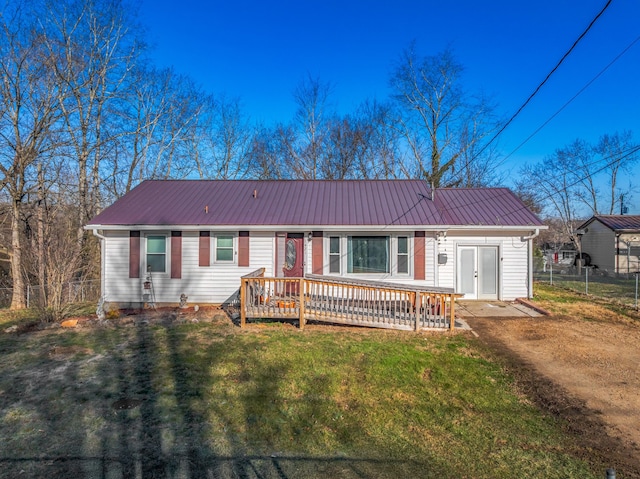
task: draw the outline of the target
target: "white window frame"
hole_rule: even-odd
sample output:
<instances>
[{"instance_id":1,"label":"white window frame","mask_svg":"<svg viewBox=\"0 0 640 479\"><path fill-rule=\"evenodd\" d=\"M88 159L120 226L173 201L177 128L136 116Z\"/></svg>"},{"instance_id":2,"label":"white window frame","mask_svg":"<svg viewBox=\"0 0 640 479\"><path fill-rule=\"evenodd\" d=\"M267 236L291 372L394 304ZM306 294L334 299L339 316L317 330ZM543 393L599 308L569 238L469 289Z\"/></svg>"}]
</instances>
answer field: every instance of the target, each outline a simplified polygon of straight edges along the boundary
<instances>
[{"instance_id":1,"label":"white window frame","mask_svg":"<svg viewBox=\"0 0 640 479\"><path fill-rule=\"evenodd\" d=\"M213 239L212 244L212 263L221 265L225 264L229 265L237 263L237 243L238 233L222 232L216 232L211 235ZM218 241L220 237L232 237L232 260L219 260L217 255L218 247ZM225 249L229 249L226 246Z\"/></svg>"},{"instance_id":2,"label":"white window frame","mask_svg":"<svg viewBox=\"0 0 640 479\"><path fill-rule=\"evenodd\" d=\"M329 275L342 275L343 271L344 271L342 263L342 253L344 250L342 244L342 237L339 235L328 235L328 257L329 261L327 267ZM338 255L338 272L331 272L332 257ZM331 253L331 241L334 237L338 239L338 253Z\"/></svg>"},{"instance_id":3,"label":"white window frame","mask_svg":"<svg viewBox=\"0 0 640 479\"><path fill-rule=\"evenodd\" d=\"M143 265L144 263L143 273L145 277L149 274L148 267L148 254L156 254L154 253L148 253L148 239L151 237L164 237L165 245L165 252L164 271L151 271L150 274L157 276L168 276L170 273L170 263L171 253L170 248L169 233L165 232L149 232L144 234L144 254Z\"/></svg>"},{"instance_id":4,"label":"white window frame","mask_svg":"<svg viewBox=\"0 0 640 479\"><path fill-rule=\"evenodd\" d=\"M345 274L355 277L382 277L391 275L393 271L392 266L392 260L391 256L393 253L393 248L391 242L391 235L385 235L366 233L357 233L355 234L350 234L346 236L347 246L345 251L346 251L347 266L345 270ZM386 244L387 248L386 253L386 258L387 262L386 267L386 271L382 272L377 271L375 272L363 272L357 273L353 272L349 272L349 254L350 256L349 241L350 237L353 241L353 238L381 238L386 239Z\"/></svg>"},{"instance_id":5,"label":"white window frame","mask_svg":"<svg viewBox=\"0 0 640 479\"><path fill-rule=\"evenodd\" d=\"M413 250L412 245L414 239L412 235L406 234L400 234L396 235L393 235L391 239L391 248L393 252L392 263L392 275L399 277L412 277L413 273L412 266ZM399 253L399 238L405 238L407 243L407 249L406 253L402 253L403 256L406 255L407 259L407 271L402 273L398 271L399 257L401 253Z\"/></svg>"},{"instance_id":6,"label":"white window frame","mask_svg":"<svg viewBox=\"0 0 640 479\"><path fill-rule=\"evenodd\" d=\"M325 256L324 274L346 277L369 279L384 279L391 278L408 279L412 278L414 273L413 269L414 235L412 232L404 232L381 234L373 232L348 231L350 232L326 232L324 236L325 240L324 252ZM348 237L371 237L373 236L385 237L389 238L389 272L385 273L348 273ZM407 238L407 259L408 273L398 273L398 237L403 237ZM339 260L340 273L330 273L331 261L331 237L338 237L340 248L340 262Z\"/></svg>"}]
</instances>

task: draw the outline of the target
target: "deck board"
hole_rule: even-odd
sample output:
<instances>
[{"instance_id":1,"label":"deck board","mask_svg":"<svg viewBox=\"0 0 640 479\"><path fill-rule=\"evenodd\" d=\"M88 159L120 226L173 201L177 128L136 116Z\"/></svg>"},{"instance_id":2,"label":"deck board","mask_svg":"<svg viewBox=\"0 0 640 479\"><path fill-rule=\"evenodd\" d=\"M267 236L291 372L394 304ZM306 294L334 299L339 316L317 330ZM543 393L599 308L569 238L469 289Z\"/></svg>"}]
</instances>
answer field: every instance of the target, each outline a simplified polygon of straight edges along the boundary
<instances>
[{"instance_id":1,"label":"deck board","mask_svg":"<svg viewBox=\"0 0 640 479\"><path fill-rule=\"evenodd\" d=\"M266 318L271 319L300 319L301 329L307 321L390 329L410 330L435 329L454 329L451 320L453 304L457 295L443 288L429 288L392 284L382 282L353 280L313 275L303 278L267 278L255 272L242 278L241 295L244 302L241 306L242 324L248 319Z\"/></svg>"}]
</instances>

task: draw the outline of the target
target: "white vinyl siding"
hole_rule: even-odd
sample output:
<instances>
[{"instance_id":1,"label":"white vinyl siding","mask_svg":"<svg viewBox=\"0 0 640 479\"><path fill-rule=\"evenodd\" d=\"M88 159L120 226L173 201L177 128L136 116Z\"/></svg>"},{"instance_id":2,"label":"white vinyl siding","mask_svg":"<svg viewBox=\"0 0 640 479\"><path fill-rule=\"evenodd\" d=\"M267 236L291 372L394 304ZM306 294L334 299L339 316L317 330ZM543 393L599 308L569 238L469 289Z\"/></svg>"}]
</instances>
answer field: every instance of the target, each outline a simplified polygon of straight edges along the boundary
<instances>
[{"instance_id":1,"label":"white vinyl siding","mask_svg":"<svg viewBox=\"0 0 640 479\"><path fill-rule=\"evenodd\" d=\"M436 272L437 262L437 243L435 237L432 235L431 237L428 232L425 239L425 282L430 285L435 286L439 286L437 280Z\"/></svg>"},{"instance_id":2,"label":"white vinyl siding","mask_svg":"<svg viewBox=\"0 0 640 479\"><path fill-rule=\"evenodd\" d=\"M270 277L274 275L275 253L275 237L274 233L266 232L250 232L250 263L249 272L255 271L257 269L263 267L265 268L265 276Z\"/></svg>"},{"instance_id":3,"label":"white vinyl siding","mask_svg":"<svg viewBox=\"0 0 640 479\"><path fill-rule=\"evenodd\" d=\"M213 263L208 267L199 267L199 231L182 233L182 279L171 279L168 274L151 273L156 303L179 303L181 293L187 295L189 304L220 304L232 297L239 289L241 277L261 267L265 267L267 276L273 274L274 252L275 239L273 233L250 233L250 266L239 268L236 263ZM139 305L142 301L143 286L146 276L143 270L145 261L143 258L140 278L128 278L129 266L129 231L105 232L105 265L103 275L105 301L123 304ZM142 242L141 257L145 255L144 242Z\"/></svg>"},{"instance_id":4,"label":"white vinyl siding","mask_svg":"<svg viewBox=\"0 0 640 479\"><path fill-rule=\"evenodd\" d=\"M616 253L616 239L614 231L596 220L591 222L587 227L587 232L581 237L582 245L582 252L586 253L590 255L592 265L597 265L600 270L614 273L616 268L616 263L615 259ZM622 242L619 247L626 248Z\"/></svg>"},{"instance_id":5,"label":"white vinyl siding","mask_svg":"<svg viewBox=\"0 0 640 479\"><path fill-rule=\"evenodd\" d=\"M528 295L528 248L527 241L522 242L518 236L513 238L503 239L501 248L498 252L502 259L498 264L499 272L502 279L499 279L499 288L502 287L502 297L499 299L508 300L514 300L519 297L525 299Z\"/></svg>"},{"instance_id":6,"label":"white vinyl siding","mask_svg":"<svg viewBox=\"0 0 640 479\"><path fill-rule=\"evenodd\" d=\"M458 246L496 246L498 250L498 299L506 301L514 300L519 297L528 297L528 250L527 241L522 241L521 237L531 233L524 231L519 234L499 236L483 236L478 233L474 236L448 235L446 242L442 240L439 248L440 252L444 252L445 247L448 258L447 264L438 266L441 287L454 287L458 292L459 286L456 279L457 265L456 251Z\"/></svg>"},{"instance_id":7,"label":"white vinyl siding","mask_svg":"<svg viewBox=\"0 0 640 479\"><path fill-rule=\"evenodd\" d=\"M137 302L141 301L142 284L144 277L143 267L140 268L140 278L129 278L129 230L105 233L106 238L104 246L105 262L104 260L103 282L104 300L108 302L115 302L124 303ZM140 255L144 254L144 250L142 250Z\"/></svg>"},{"instance_id":8,"label":"white vinyl siding","mask_svg":"<svg viewBox=\"0 0 640 479\"><path fill-rule=\"evenodd\" d=\"M250 232L249 267L238 267L236 263L213 263L207 267L199 267L199 231L183 231L182 236L182 279L171 279L167 273L152 274L156 303L178 304L181 294L188 295L188 304L220 304L232 297L238 290L242 276L264 266L266 276L274 276L276 237L274 232ZM425 239L425 281L412 280L413 262L413 236L409 233L397 235L409 237L409 275L394 276L390 273L382 275L359 275L365 279L372 279L406 284L456 288L456 245L493 245L498 247L499 299L508 300L527 296L528 254L527 242L519 238L530 234L530 230L502 235L484 236L476 232L475 236L449 233L447 240L438 244L434 234L428 232ZM105 232L104 251L103 289L106 301L124 304L139 304L142 300L143 284L145 277L144 241L142 241L140 278L129 278L129 230ZM335 234L325 232L323 257L325 274L329 273L330 257L329 236L340 236L341 270L346 277L346 250L347 236L356 236L357 232ZM305 239L306 271L310 273L311 249L310 242ZM437 265L437 254L445 252L449 258L446 265ZM170 235L170 231L157 231L149 235ZM391 252L398 250L392 245L397 236L391 234ZM167 241L167 257L170 257L170 241ZM392 264L391 269L398 268Z\"/></svg>"}]
</instances>

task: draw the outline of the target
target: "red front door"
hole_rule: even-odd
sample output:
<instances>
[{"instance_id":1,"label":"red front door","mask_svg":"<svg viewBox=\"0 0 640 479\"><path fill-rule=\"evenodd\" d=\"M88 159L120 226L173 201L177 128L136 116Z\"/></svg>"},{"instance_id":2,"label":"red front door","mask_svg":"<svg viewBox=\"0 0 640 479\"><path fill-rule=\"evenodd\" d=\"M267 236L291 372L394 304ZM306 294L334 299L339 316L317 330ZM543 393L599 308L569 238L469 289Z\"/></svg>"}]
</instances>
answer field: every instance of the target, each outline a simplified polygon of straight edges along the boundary
<instances>
[{"instance_id":1,"label":"red front door","mask_svg":"<svg viewBox=\"0 0 640 479\"><path fill-rule=\"evenodd\" d=\"M283 270L285 277L302 277L304 273L304 238L302 233L288 233L285 244L285 253Z\"/></svg>"}]
</instances>

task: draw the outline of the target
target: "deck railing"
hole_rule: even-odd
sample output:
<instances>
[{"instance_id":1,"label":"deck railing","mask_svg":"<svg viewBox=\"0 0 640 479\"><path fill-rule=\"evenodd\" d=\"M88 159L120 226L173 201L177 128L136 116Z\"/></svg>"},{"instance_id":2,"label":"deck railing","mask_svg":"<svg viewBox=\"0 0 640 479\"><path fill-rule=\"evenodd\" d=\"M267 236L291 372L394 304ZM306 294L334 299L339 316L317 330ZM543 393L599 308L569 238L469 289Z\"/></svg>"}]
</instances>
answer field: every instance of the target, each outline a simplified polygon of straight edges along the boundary
<instances>
[{"instance_id":1,"label":"deck railing","mask_svg":"<svg viewBox=\"0 0 640 479\"><path fill-rule=\"evenodd\" d=\"M340 324L419 331L423 329L455 329L454 308L456 295L453 290L442 288L429 288L375 281L364 281L316 275L309 275L302 278L265 277L262 269L243 277L240 290L241 326L245 327L247 319L265 318L284 319L298 319L301 330L309 320Z\"/></svg>"}]
</instances>

